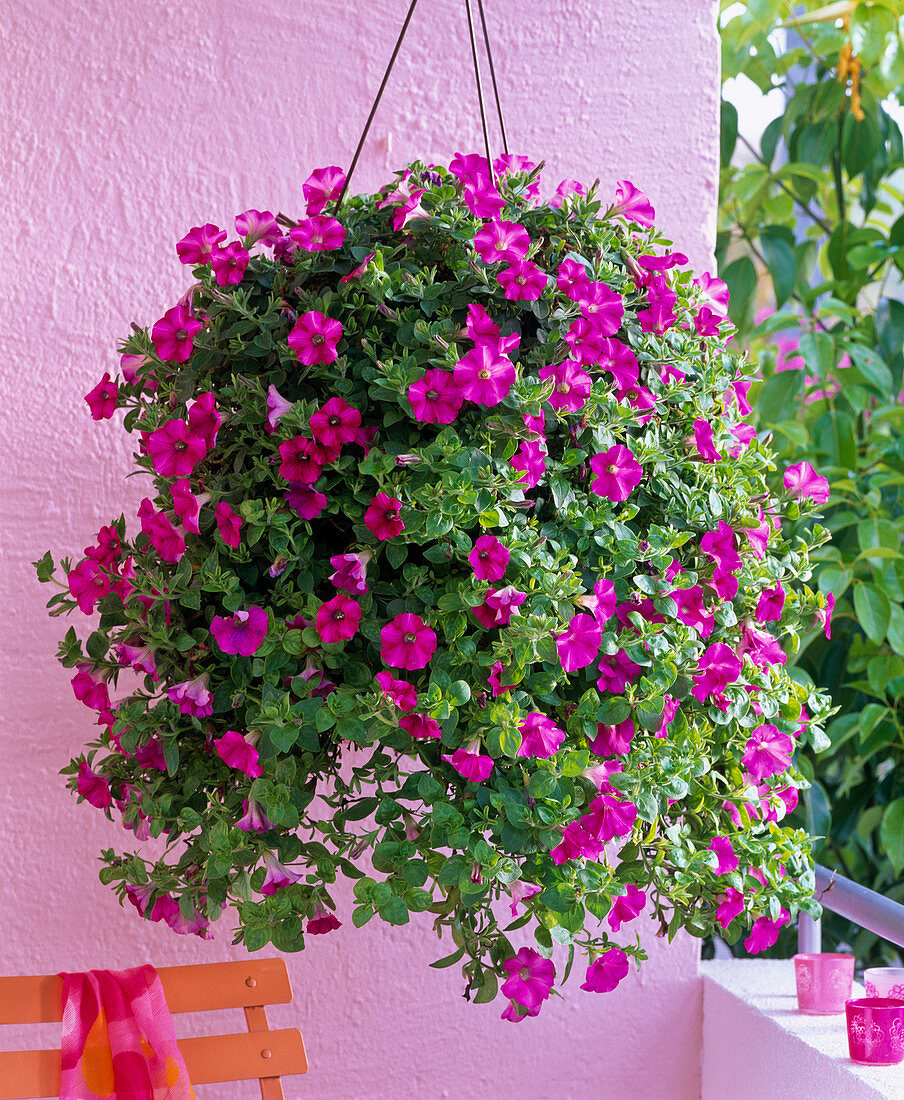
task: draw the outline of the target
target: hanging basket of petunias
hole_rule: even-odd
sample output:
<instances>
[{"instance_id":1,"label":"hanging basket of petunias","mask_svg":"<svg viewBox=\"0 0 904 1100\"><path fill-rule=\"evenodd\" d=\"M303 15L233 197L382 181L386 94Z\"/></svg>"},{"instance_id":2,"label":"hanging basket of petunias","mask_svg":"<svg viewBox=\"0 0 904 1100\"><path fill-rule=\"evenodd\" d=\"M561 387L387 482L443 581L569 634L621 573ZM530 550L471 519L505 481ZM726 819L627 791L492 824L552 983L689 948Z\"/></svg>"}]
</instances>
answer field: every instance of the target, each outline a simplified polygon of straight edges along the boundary
<instances>
[{"instance_id":1,"label":"hanging basket of petunias","mask_svg":"<svg viewBox=\"0 0 904 1100\"><path fill-rule=\"evenodd\" d=\"M788 470L780 499L766 489L773 458L742 419L749 380L725 348L724 285L693 274L653 227L651 203L626 180L609 201L569 180L541 203L537 170L521 157L456 156L448 170L414 164L379 194L336 203L344 181L338 168L316 171L303 186L308 211L297 220L251 209L235 219L236 241L210 223L191 230L176 249L197 280L161 320L125 340L120 377L104 379L86 398L96 420L122 411L148 491L136 515L106 525L80 559L61 563L65 589L50 606L100 616L83 641L71 627L59 651L78 698L97 714L98 736L65 771L78 794L133 834L128 855L105 851L101 877L146 918L204 936L227 909L246 948L302 949L306 936L382 920L434 926L476 1001L506 998L505 1019L534 1015L577 957L585 991L610 991L645 954L634 932L644 910L670 933L717 934L761 950L800 909L816 914L808 836L786 822L807 782L793 761L799 743L820 747L828 704L789 663L802 635L827 622L825 600L807 587L809 546L825 537L810 519L828 488L810 467ZM354 892L333 893L338 876L354 879ZM43 581L55 573L49 556L37 565Z\"/></svg>"}]
</instances>

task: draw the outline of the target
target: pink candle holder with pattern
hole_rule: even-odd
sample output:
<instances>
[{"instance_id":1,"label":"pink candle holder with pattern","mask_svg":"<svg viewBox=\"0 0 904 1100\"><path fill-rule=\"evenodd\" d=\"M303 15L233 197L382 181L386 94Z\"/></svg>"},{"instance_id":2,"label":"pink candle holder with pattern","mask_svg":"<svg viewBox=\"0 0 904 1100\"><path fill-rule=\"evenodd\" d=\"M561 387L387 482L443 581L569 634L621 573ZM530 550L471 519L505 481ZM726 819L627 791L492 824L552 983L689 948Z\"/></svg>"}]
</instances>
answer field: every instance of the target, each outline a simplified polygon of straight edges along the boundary
<instances>
[{"instance_id":1,"label":"pink candle holder with pattern","mask_svg":"<svg viewBox=\"0 0 904 1100\"><path fill-rule=\"evenodd\" d=\"M851 997L855 960L853 955L841 953L815 953L794 955L795 975L799 1010L804 1013L819 1015L844 1013L847 1000Z\"/></svg>"},{"instance_id":2,"label":"pink candle holder with pattern","mask_svg":"<svg viewBox=\"0 0 904 1100\"><path fill-rule=\"evenodd\" d=\"M866 1065L888 1065L901 1063L904 1059L904 1000L892 998L867 998L847 1000L845 1007L850 1058L854 1063Z\"/></svg>"},{"instance_id":3,"label":"pink candle holder with pattern","mask_svg":"<svg viewBox=\"0 0 904 1100\"><path fill-rule=\"evenodd\" d=\"M885 967L883 968L869 968L864 971L864 979L865 995L869 997L892 998L904 1000L904 968Z\"/></svg>"}]
</instances>

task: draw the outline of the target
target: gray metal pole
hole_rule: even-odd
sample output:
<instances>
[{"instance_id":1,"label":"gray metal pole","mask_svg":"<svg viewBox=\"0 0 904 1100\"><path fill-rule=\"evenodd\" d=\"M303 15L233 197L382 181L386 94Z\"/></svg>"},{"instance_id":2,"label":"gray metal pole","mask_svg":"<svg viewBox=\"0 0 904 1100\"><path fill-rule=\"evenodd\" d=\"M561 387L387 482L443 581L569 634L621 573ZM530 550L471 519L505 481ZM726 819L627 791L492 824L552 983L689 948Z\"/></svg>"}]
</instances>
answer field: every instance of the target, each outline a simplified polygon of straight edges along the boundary
<instances>
[{"instance_id":1,"label":"gray metal pole","mask_svg":"<svg viewBox=\"0 0 904 1100\"><path fill-rule=\"evenodd\" d=\"M824 907L856 923L899 947L904 947L904 906L819 865L815 866L816 883L815 897Z\"/></svg>"},{"instance_id":2,"label":"gray metal pole","mask_svg":"<svg viewBox=\"0 0 904 1100\"><path fill-rule=\"evenodd\" d=\"M821 952L821 921L810 918L806 913L800 912L798 918L798 954L816 954Z\"/></svg>"}]
</instances>

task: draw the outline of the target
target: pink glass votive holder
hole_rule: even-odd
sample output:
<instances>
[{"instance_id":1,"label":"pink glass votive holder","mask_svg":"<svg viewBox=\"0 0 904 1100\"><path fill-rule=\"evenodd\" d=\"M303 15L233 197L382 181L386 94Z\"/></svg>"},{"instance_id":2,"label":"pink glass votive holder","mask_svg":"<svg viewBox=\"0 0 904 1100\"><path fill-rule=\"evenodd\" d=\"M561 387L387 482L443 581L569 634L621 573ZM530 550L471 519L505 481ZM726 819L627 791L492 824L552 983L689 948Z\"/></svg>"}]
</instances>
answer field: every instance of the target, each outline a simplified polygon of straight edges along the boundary
<instances>
[{"instance_id":1,"label":"pink glass votive holder","mask_svg":"<svg viewBox=\"0 0 904 1100\"><path fill-rule=\"evenodd\" d=\"M892 998L904 1000L904 968L885 967L883 968L869 968L864 971L864 979L865 995L869 997Z\"/></svg>"},{"instance_id":2,"label":"pink glass votive holder","mask_svg":"<svg viewBox=\"0 0 904 1100\"><path fill-rule=\"evenodd\" d=\"M845 1010L845 1004L851 996L855 962L854 955L840 953L795 954L794 962L799 1011L808 1014L842 1014Z\"/></svg>"},{"instance_id":3,"label":"pink glass votive holder","mask_svg":"<svg viewBox=\"0 0 904 1100\"><path fill-rule=\"evenodd\" d=\"M861 998L848 1000L845 1007L850 1058L854 1063L867 1065L887 1065L901 1063L904 1058L904 1000L889 998Z\"/></svg>"}]
</instances>

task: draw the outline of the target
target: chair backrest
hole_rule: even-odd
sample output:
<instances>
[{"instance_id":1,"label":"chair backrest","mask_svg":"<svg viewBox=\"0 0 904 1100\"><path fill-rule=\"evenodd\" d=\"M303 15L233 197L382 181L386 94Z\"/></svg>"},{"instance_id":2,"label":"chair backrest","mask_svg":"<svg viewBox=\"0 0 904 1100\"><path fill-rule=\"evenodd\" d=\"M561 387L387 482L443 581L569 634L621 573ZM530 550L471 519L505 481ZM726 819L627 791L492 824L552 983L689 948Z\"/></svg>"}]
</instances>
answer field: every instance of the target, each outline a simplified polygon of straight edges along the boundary
<instances>
[{"instance_id":1,"label":"chair backrest","mask_svg":"<svg viewBox=\"0 0 904 1100\"><path fill-rule=\"evenodd\" d=\"M269 1030L265 1005L291 1002L292 995L285 963L281 958L167 967L158 971L171 1014L243 1007L249 1032L178 1040L192 1085L259 1079L262 1100L285 1100L279 1078L286 1075L306 1073L308 1067L302 1038L298 1029ZM60 1096L61 1054L58 1049L0 1052L0 1100L32 1100ZM57 975L0 977L0 1024L46 1023L62 1020L62 979Z\"/></svg>"}]
</instances>

